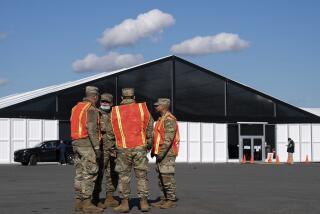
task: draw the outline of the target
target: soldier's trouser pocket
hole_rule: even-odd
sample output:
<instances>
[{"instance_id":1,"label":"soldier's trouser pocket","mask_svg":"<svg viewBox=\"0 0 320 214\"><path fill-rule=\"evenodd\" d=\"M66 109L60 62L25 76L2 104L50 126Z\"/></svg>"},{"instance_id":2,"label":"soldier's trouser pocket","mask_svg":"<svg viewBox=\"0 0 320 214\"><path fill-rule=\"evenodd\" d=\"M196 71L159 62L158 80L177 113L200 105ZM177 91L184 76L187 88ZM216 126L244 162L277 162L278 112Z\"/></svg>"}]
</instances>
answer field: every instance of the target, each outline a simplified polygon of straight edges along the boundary
<instances>
[{"instance_id":1,"label":"soldier's trouser pocket","mask_svg":"<svg viewBox=\"0 0 320 214\"><path fill-rule=\"evenodd\" d=\"M81 170L81 178L80 176L81 182L81 190L82 198L90 198L92 195L96 179L97 179L98 171L99 167L97 162L95 153L91 147L75 147L75 149L78 154L80 158Z\"/></svg>"},{"instance_id":2,"label":"soldier's trouser pocket","mask_svg":"<svg viewBox=\"0 0 320 214\"><path fill-rule=\"evenodd\" d=\"M160 172L163 173L170 174L174 174L175 172L175 164L176 166L175 161L176 157L174 156L166 156L160 163Z\"/></svg>"}]
</instances>

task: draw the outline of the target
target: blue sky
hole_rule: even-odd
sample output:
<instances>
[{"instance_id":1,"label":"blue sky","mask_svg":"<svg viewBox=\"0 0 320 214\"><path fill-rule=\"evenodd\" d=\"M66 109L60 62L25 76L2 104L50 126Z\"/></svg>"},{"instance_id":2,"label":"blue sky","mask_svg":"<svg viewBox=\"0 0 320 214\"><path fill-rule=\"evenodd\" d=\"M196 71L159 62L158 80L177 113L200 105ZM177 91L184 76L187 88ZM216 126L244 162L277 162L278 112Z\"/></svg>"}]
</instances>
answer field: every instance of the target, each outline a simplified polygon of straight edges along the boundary
<instances>
[{"instance_id":1,"label":"blue sky","mask_svg":"<svg viewBox=\"0 0 320 214\"><path fill-rule=\"evenodd\" d=\"M121 1L57 0L53 1L33 0L28 1L0 0L0 97L26 91L81 78L95 74L103 68L115 66L113 63L105 65L104 62L126 55L126 62L147 61L175 53L181 57L235 80L295 105L303 107L320 107L320 41L320 1L290 1L281 0L257 1L253 0L235 1L141 1ZM148 28L145 34L138 35L136 40L128 44L124 43L110 47L106 45L111 43L118 39L113 37L109 31L104 44L97 40L103 38L104 31L108 28L114 33L121 32L123 20L132 19L138 26L137 15L146 14L152 10L160 12L161 20L157 29ZM227 47L214 46L205 53L189 54L182 42L186 41L199 52L203 51L202 46L191 39L199 36L202 42L217 41L217 36L226 33L236 41ZM91 71L92 64L84 64L85 58L90 53L99 58ZM180 45L182 52L172 52L172 45ZM72 66L79 59L79 67ZM110 56L111 51L117 56Z\"/></svg>"}]
</instances>

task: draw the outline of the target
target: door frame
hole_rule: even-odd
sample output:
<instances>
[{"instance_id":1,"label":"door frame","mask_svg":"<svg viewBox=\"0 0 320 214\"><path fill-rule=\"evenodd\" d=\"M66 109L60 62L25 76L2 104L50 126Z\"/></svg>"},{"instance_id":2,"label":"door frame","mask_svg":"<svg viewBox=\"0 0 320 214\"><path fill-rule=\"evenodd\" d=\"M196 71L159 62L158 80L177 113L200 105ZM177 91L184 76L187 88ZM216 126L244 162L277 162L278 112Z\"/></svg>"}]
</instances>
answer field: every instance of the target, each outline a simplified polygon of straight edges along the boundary
<instances>
[{"instance_id":1,"label":"door frame","mask_svg":"<svg viewBox=\"0 0 320 214\"><path fill-rule=\"evenodd\" d=\"M259 136L261 135L254 136L250 135L250 136L241 135L240 137L239 135L239 162L241 162L243 157L243 139L250 139L251 141L251 156L253 156L254 152L254 139L261 139L262 145L261 144L262 154L262 160L258 162L264 162L265 160L265 136Z\"/></svg>"}]
</instances>

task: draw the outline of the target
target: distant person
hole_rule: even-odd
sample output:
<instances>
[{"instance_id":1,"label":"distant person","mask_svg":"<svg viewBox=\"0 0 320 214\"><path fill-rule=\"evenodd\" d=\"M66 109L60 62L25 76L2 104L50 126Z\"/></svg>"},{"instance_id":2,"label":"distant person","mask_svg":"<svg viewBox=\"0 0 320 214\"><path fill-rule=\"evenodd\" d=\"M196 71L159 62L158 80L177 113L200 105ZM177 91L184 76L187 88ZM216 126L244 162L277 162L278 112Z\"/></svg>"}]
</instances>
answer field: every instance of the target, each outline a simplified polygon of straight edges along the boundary
<instances>
[{"instance_id":1,"label":"distant person","mask_svg":"<svg viewBox=\"0 0 320 214\"><path fill-rule=\"evenodd\" d=\"M66 165L65 155L66 151L66 145L62 139L57 147L58 152L59 150L59 161L61 165Z\"/></svg>"},{"instance_id":2,"label":"distant person","mask_svg":"<svg viewBox=\"0 0 320 214\"><path fill-rule=\"evenodd\" d=\"M293 164L293 157L294 149L295 145L293 140L290 138L288 138L287 152L288 154L287 163L289 164Z\"/></svg>"}]
</instances>

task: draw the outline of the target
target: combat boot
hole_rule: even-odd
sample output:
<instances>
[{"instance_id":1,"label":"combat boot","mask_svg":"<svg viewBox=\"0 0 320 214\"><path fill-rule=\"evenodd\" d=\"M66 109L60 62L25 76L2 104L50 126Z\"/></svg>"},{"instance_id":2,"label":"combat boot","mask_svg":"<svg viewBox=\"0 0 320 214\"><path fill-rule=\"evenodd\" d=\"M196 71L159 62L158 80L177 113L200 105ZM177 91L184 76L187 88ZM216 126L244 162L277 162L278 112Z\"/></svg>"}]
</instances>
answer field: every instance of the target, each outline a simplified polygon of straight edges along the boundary
<instances>
[{"instance_id":1,"label":"combat boot","mask_svg":"<svg viewBox=\"0 0 320 214\"><path fill-rule=\"evenodd\" d=\"M106 209L107 208L104 203L100 202L97 204L97 207L104 209Z\"/></svg>"},{"instance_id":2,"label":"combat boot","mask_svg":"<svg viewBox=\"0 0 320 214\"><path fill-rule=\"evenodd\" d=\"M105 208L110 207L117 207L119 204L119 202L113 198L113 197L112 193L107 193L106 196L106 198L104 202L104 206Z\"/></svg>"},{"instance_id":3,"label":"combat boot","mask_svg":"<svg viewBox=\"0 0 320 214\"><path fill-rule=\"evenodd\" d=\"M160 208L163 209L173 208L177 206L177 205L174 201L170 200L166 200L161 206L160 204Z\"/></svg>"},{"instance_id":4,"label":"combat boot","mask_svg":"<svg viewBox=\"0 0 320 214\"><path fill-rule=\"evenodd\" d=\"M123 200L122 198L121 204L118 206L114 208L113 209L114 212L126 213L129 212L129 205L128 198L124 198Z\"/></svg>"},{"instance_id":5,"label":"combat boot","mask_svg":"<svg viewBox=\"0 0 320 214\"><path fill-rule=\"evenodd\" d=\"M148 198L141 198L140 201L140 208L142 212L148 212L150 209L147 199Z\"/></svg>"},{"instance_id":6,"label":"combat boot","mask_svg":"<svg viewBox=\"0 0 320 214\"><path fill-rule=\"evenodd\" d=\"M75 211L77 212L82 211L82 201L80 199L76 199L75 204Z\"/></svg>"},{"instance_id":7,"label":"combat boot","mask_svg":"<svg viewBox=\"0 0 320 214\"><path fill-rule=\"evenodd\" d=\"M160 207L165 201L165 199L160 199L160 201L152 203L151 202L151 206L156 208L160 208Z\"/></svg>"},{"instance_id":8,"label":"combat boot","mask_svg":"<svg viewBox=\"0 0 320 214\"><path fill-rule=\"evenodd\" d=\"M95 206L96 205L92 204L91 199L85 199L82 204L82 211L86 213L96 213L103 212L103 209Z\"/></svg>"}]
</instances>

